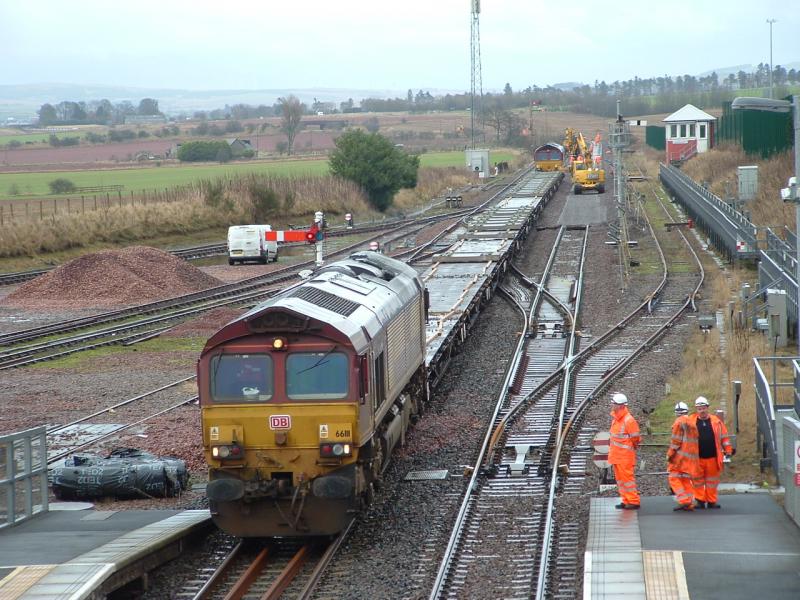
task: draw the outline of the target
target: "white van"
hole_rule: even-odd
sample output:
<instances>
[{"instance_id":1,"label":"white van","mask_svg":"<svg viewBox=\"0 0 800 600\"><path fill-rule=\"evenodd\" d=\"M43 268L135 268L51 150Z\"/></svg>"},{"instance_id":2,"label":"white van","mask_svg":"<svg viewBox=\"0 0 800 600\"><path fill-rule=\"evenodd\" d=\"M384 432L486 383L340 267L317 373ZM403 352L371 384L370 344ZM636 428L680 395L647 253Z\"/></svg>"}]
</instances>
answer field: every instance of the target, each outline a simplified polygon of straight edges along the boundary
<instances>
[{"instance_id":1,"label":"white van","mask_svg":"<svg viewBox=\"0 0 800 600\"><path fill-rule=\"evenodd\" d=\"M256 261L266 264L268 260L277 261L278 257L278 246L276 241L265 241L265 233L272 230L270 225L242 225L229 227L227 244L228 244L229 265L233 265L237 262Z\"/></svg>"}]
</instances>

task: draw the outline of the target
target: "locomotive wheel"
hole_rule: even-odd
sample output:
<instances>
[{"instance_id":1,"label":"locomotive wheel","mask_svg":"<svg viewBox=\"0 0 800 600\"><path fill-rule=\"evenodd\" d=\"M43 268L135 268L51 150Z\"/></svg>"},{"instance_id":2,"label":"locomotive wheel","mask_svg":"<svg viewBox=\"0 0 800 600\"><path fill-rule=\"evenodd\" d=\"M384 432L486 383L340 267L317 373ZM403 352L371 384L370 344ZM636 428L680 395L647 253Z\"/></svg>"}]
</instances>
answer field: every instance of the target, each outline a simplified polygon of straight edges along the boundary
<instances>
[{"instance_id":1,"label":"locomotive wheel","mask_svg":"<svg viewBox=\"0 0 800 600\"><path fill-rule=\"evenodd\" d=\"M375 488L371 482L362 494L361 501L364 508L365 508L372 504L374 500Z\"/></svg>"}]
</instances>

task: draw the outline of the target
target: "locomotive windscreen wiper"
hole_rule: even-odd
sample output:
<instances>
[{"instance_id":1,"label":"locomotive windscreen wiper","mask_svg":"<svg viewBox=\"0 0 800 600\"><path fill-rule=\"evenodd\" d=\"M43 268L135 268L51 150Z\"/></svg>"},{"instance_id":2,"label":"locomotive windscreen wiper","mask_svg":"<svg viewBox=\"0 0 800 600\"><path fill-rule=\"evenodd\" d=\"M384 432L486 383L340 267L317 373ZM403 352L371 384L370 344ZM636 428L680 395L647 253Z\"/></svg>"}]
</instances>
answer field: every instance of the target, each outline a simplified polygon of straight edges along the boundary
<instances>
[{"instance_id":1,"label":"locomotive windscreen wiper","mask_svg":"<svg viewBox=\"0 0 800 600\"><path fill-rule=\"evenodd\" d=\"M314 364L310 366L295 373L297 375L301 374L308 371L312 370L326 362L326 358L333 352L337 349L337 345L334 346L323 354Z\"/></svg>"}]
</instances>

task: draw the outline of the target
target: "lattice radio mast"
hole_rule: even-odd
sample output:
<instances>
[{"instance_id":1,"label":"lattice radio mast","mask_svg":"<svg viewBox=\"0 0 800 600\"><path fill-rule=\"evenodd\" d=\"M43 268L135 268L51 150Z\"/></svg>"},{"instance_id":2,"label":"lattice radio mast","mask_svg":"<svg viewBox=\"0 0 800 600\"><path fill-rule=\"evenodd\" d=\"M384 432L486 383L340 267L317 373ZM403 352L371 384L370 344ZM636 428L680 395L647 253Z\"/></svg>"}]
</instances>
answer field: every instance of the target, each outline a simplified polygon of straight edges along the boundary
<instances>
[{"instance_id":1,"label":"lattice radio mast","mask_svg":"<svg viewBox=\"0 0 800 600\"><path fill-rule=\"evenodd\" d=\"M481 67L479 18L480 12L480 0L471 0L471 113L471 149L475 149L475 120L476 110L482 117L482 80Z\"/></svg>"}]
</instances>

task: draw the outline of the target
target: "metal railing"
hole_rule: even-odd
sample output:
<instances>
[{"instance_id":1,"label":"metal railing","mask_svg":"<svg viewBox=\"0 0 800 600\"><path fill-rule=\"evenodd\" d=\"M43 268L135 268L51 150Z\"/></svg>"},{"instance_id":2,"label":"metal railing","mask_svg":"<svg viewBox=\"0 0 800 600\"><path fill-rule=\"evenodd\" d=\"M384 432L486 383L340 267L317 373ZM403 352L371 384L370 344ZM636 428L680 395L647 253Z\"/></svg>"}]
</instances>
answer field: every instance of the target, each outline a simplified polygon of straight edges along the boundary
<instances>
[{"instance_id":1,"label":"metal railing","mask_svg":"<svg viewBox=\"0 0 800 600\"><path fill-rule=\"evenodd\" d=\"M778 411L793 411L796 386L796 376L797 370L795 357L754 357L756 414L757 418L757 446L761 454L761 467L770 466L779 482L783 474L781 470L781 443L782 431L779 430Z\"/></svg>"},{"instance_id":2,"label":"metal railing","mask_svg":"<svg viewBox=\"0 0 800 600\"><path fill-rule=\"evenodd\" d=\"M12 526L48 510L48 494L46 440L46 427L42 426L23 431L0 436L0 528Z\"/></svg>"},{"instance_id":3,"label":"metal railing","mask_svg":"<svg viewBox=\"0 0 800 600\"><path fill-rule=\"evenodd\" d=\"M794 243L794 234L786 241L782 239L771 229L767 228L761 244L758 267L759 281L759 287L763 288L768 285L773 285L785 291L787 296L787 330L791 332L797 330L798 303L798 288L795 276L797 262L795 248L790 244Z\"/></svg>"},{"instance_id":4,"label":"metal railing","mask_svg":"<svg viewBox=\"0 0 800 600\"><path fill-rule=\"evenodd\" d=\"M708 234L713 245L732 259L754 259L758 257L757 228L740 212L675 168L661 163L660 168L660 177L662 182L671 192L693 218Z\"/></svg>"}]
</instances>

